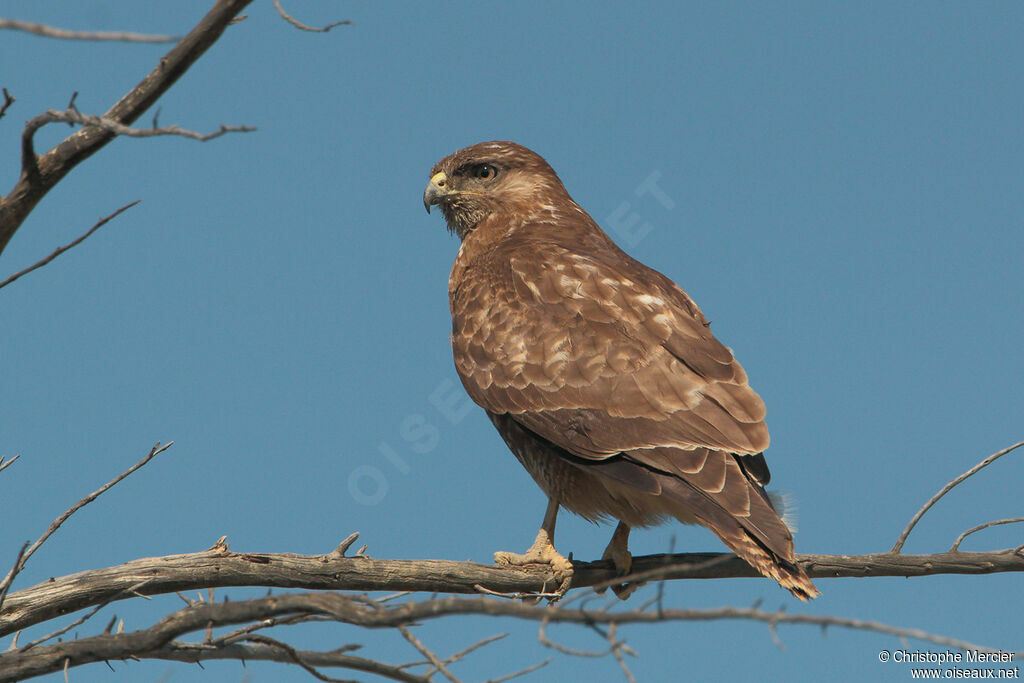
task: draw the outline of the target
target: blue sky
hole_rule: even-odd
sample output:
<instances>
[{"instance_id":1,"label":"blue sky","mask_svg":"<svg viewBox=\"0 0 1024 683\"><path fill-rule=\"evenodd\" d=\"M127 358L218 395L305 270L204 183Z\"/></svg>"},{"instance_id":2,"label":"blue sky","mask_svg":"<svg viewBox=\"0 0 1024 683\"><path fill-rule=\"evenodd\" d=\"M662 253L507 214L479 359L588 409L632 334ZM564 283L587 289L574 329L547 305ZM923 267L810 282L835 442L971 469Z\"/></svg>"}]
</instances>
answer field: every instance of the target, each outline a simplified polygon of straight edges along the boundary
<instances>
[{"instance_id":1,"label":"blue sky","mask_svg":"<svg viewBox=\"0 0 1024 683\"><path fill-rule=\"evenodd\" d=\"M73 518L33 559L14 589L54 576L143 557L201 550L224 534L239 551L322 553L357 529L374 557L489 560L494 550L525 550L540 524L545 500L477 408L454 421L437 408L436 393L463 406L448 344L447 276L458 243L420 203L430 166L455 149L487 139L514 139L547 157L575 199L635 257L670 276L694 297L767 403L773 487L793 495L799 511L798 552L855 554L888 550L911 515L937 488L991 452L1024 438L1024 170L1023 6L1012 3L650 3L645 5L445 2L374 5L293 0L285 7L309 24L354 20L325 35L298 32L262 0L161 101L160 122L206 131L223 123L257 125L258 131L201 144L177 138L114 141L48 194L0 258L1 277L41 258L126 202L143 201L73 251L0 292L0 455L23 457L0 477L6 512L0 531L0 555L10 557L66 507L144 455L157 440L176 446ZM1019 576L818 580L824 596L804 607L767 580L673 582L665 592L675 606L750 605L881 621L1007 649L1022 649ZM747 678L907 680L910 667L877 662L878 650L904 646L882 635L783 626L781 650L762 624L682 623L626 629L638 680ZM152 68L167 46L71 43L6 32L0 35L0 83L19 99L0 124L0 193L14 186L22 121L48 108L62 108L75 90L80 111L99 114ZM925 517L906 546L907 552L942 552L962 530L991 519L1019 516L1024 463L1014 453L957 489ZM8 0L5 16L71 28L182 34L213 3L51 2ZM513 634L455 669L469 681L500 675L548 657L532 625L468 619L418 629L425 643L448 654L489 633ZM208 663L207 670L158 662L80 668L71 680L307 680L305 673L275 664ZM417 658L404 640L338 627L303 634L308 647L364 642L367 654L398 662ZM671 525L634 534L633 553L722 549L706 530ZM612 530L562 515L556 545L580 559L597 559ZM559 657L533 681L573 675L615 681L615 661ZM113 607L130 629L147 627L180 600ZM971 538L964 550L1019 546L1023 530L1006 525ZM40 150L66 136L68 127L53 125L36 136ZM590 634L558 633L576 647L601 647ZM653 176L666 199L635 190ZM409 439L416 425L434 427L436 439Z\"/></svg>"}]
</instances>

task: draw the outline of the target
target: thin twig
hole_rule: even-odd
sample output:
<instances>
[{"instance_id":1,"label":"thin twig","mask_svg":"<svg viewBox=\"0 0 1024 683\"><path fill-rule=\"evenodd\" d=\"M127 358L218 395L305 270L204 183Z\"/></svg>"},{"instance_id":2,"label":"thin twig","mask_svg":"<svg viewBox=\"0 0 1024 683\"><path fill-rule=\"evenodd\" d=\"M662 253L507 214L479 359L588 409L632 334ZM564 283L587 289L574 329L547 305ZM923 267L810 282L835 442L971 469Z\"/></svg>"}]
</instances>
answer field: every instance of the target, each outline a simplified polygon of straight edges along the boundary
<instances>
[{"instance_id":1,"label":"thin twig","mask_svg":"<svg viewBox=\"0 0 1024 683\"><path fill-rule=\"evenodd\" d=\"M84 615L65 626L51 633L30 642L23 646L19 651L23 652L63 634L84 623L102 609L117 599L119 599L119 596L112 596L111 598L99 604ZM123 594L132 594L149 582L149 578L138 583L134 586L124 591ZM117 615L114 615L111 621L105 629L104 632L108 634Z\"/></svg>"},{"instance_id":2,"label":"thin twig","mask_svg":"<svg viewBox=\"0 0 1024 683\"><path fill-rule=\"evenodd\" d=\"M290 655L294 662L313 676L319 680L331 683L352 683L351 681L335 678L325 675L309 664L305 662L298 650L283 642L267 636L259 635L250 635L244 640L278 648Z\"/></svg>"},{"instance_id":3,"label":"thin twig","mask_svg":"<svg viewBox=\"0 0 1024 683\"><path fill-rule=\"evenodd\" d=\"M29 559L64 522L80 509L90 503L112 487L152 460L155 456L168 449L175 442L171 441L164 445L157 443L146 456L137 463L92 493L83 498L73 505L56 519L51 524L44 534L23 552L19 554L18 560L2 581L0 581L0 607L2 607L4 599L15 577L24 567Z\"/></svg>"},{"instance_id":4,"label":"thin twig","mask_svg":"<svg viewBox=\"0 0 1024 683\"><path fill-rule=\"evenodd\" d=\"M550 619L546 618L541 620L538 632L538 639L541 644L545 646L553 649L563 654L584 658L599 658L607 656L611 650L594 651L582 650L568 647L557 642L548 637L546 631Z\"/></svg>"},{"instance_id":5,"label":"thin twig","mask_svg":"<svg viewBox=\"0 0 1024 683\"><path fill-rule=\"evenodd\" d=\"M557 593L539 592L501 592L492 590L478 584L474 584L474 590L482 594L513 600L531 600L535 602L545 598L553 599L562 597L562 595Z\"/></svg>"},{"instance_id":6,"label":"thin twig","mask_svg":"<svg viewBox=\"0 0 1024 683\"><path fill-rule=\"evenodd\" d=\"M890 552L899 553L902 549L907 538L912 530L927 511L940 499L956 486L999 458L1024 445L1024 440L990 455L973 467L949 482L926 502L910 521L900 535Z\"/></svg>"},{"instance_id":7,"label":"thin twig","mask_svg":"<svg viewBox=\"0 0 1024 683\"><path fill-rule=\"evenodd\" d=\"M4 470L15 462L20 458L20 454L8 460L5 460L3 456L0 456L0 471ZM2 283L0 287L3 287Z\"/></svg>"},{"instance_id":8,"label":"thin twig","mask_svg":"<svg viewBox=\"0 0 1024 683\"><path fill-rule=\"evenodd\" d=\"M23 565L22 563L31 544L31 541L25 541L18 551L12 568L2 582L0 580L0 607L2 607L8 591L14 577Z\"/></svg>"},{"instance_id":9,"label":"thin twig","mask_svg":"<svg viewBox=\"0 0 1024 683\"><path fill-rule=\"evenodd\" d=\"M539 663L495 679L491 679L486 683L502 683L527 674L542 668L551 662L552 658L549 657Z\"/></svg>"},{"instance_id":10,"label":"thin twig","mask_svg":"<svg viewBox=\"0 0 1024 683\"><path fill-rule=\"evenodd\" d=\"M487 637L451 655L443 660L444 665L449 665L461 661L465 656L482 647L507 637L509 633L505 633ZM437 666L432 666L423 674L428 678L438 671ZM412 665L404 665L400 668L407 668Z\"/></svg>"},{"instance_id":11,"label":"thin twig","mask_svg":"<svg viewBox=\"0 0 1024 683\"><path fill-rule=\"evenodd\" d=\"M181 37L143 34L131 32L81 31L63 29L37 23L0 18L0 29L18 30L45 37L73 40L133 42L138 43L167 43L179 41Z\"/></svg>"},{"instance_id":12,"label":"thin twig","mask_svg":"<svg viewBox=\"0 0 1024 683\"><path fill-rule=\"evenodd\" d=\"M0 253L7 246L14 235L41 200L77 166L118 136L102 128L87 126L74 132L39 157L25 155L25 136L22 137L22 171L13 187L0 198ZM253 0L218 0L201 20L156 63L151 71L103 114L103 118L130 126L188 71L223 34L232 21Z\"/></svg>"},{"instance_id":13,"label":"thin twig","mask_svg":"<svg viewBox=\"0 0 1024 683\"><path fill-rule=\"evenodd\" d=\"M257 631L283 625L293 625L299 623L330 620L327 616L298 614L286 617L265 619L235 630L204 643L216 647L232 644L244 640L246 636ZM347 645L334 651L346 651L358 649L359 645Z\"/></svg>"},{"instance_id":14,"label":"thin twig","mask_svg":"<svg viewBox=\"0 0 1024 683\"><path fill-rule=\"evenodd\" d=\"M173 641L163 648L146 651L144 658L193 663L212 660L232 660L244 663L254 661L270 661L294 664L294 657L281 647L259 643L236 643L219 647L213 647L199 643ZM345 654L340 648L329 652L294 650L307 665L318 667L337 667L351 669L406 683L430 683L426 677L403 671L397 667L374 660Z\"/></svg>"},{"instance_id":15,"label":"thin twig","mask_svg":"<svg viewBox=\"0 0 1024 683\"><path fill-rule=\"evenodd\" d=\"M78 245L107 223L117 217L122 213L138 204L142 200L136 200L120 208L111 214L101 219L95 224L85 233L67 245L58 248L48 256L33 265L26 268L12 275L0 283L0 289L18 279L24 275L46 265L68 250Z\"/></svg>"},{"instance_id":16,"label":"thin twig","mask_svg":"<svg viewBox=\"0 0 1024 683\"><path fill-rule=\"evenodd\" d=\"M275 7L282 18L295 27L302 30L312 32L325 33L329 31L333 28L340 25L353 25L353 21L347 20L339 21L328 24L320 28L310 26L298 21L286 12L278 0L273 0Z\"/></svg>"},{"instance_id":17,"label":"thin twig","mask_svg":"<svg viewBox=\"0 0 1024 683\"><path fill-rule=\"evenodd\" d=\"M445 660L446 664L456 663L472 652L482 647L502 639L508 637L509 633L503 633L487 637L453 654Z\"/></svg>"},{"instance_id":18,"label":"thin twig","mask_svg":"<svg viewBox=\"0 0 1024 683\"><path fill-rule=\"evenodd\" d=\"M339 544L328 556L340 557L343 558L350 547L359 538L359 532L353 532L343 540Z\"/></svg>"},{"instance_id":19,"label":"thin twig","mask_svg":"<svg viewBox=\"0 0 1024 683\"><path fill-rule=\"evenodd\" d=\"M437 656L411 633L407 627L400 624L397 628L404 638L425 656L429 659L436 669L442 673L447 679L453 683L460 683L459 679L454 676Z\"/></svg>"},{"instance_id":20,"label":"thin twig","mask_svg":"<svg viewBox=\"0 0 1024 683\"><path fill-rule=\"evenodd\" d=\"M0 105L0 118L2 118L8 109L16 100L8 91L4 86L2 90L4 101L2 105Z\"/></svg>"},{"instance_id":21,"label":"thin twig","mask_svg":"<svg viewBox=\"0 0 1024 683\"><path fill-rule=\"evenodd\" d=\"M41 128L52 123L61 122L96 127L117 135L132 137L149 137L171 135L184 137L204 142L231 132L251 132L257 129L251 126L230 126L222 124L216 131L204 134L174 125L157 128L134 128L120 123L112 119L100 116L83 114L75 109L69 108L61 111L51 109L34 117L27 122L22 135L22 160L24 171L31 173L37 162L34 150L33 136Z\"/></svg>"},{"instance_id":22,"label":"thin twig","mask_svg":"<svg viewBox=\"0 0 1024 683\"><path fill-rule=\"evenodd\" d=\"M993 521L970 528L959 535L948 552L957 552L962 541L968 536L974 533L994 526L1024 522L1024 517L1008 518Z\"/></svg>"},{"instance_id":23,"label":"thin twig","mask_svg":"<svg viewBox=\"0 0 1024 683\"><path fill-rule=\"evenodd\" d=\"M615 634L617 625L613 622L610 626L608 632L608 639L611 646L611 652L618 663L629 683L636 683L636 680L628 667L622 654L623 650L634 657L636 653L623 642L616 639Z\"/></svg>"},{"instance_id":24,"label":"thin twig","mask_svg":"<svg viewBox=\"0 0 1024 683\"><path fill-rule=\"evenodd\" d=\"M197 602L189 598L179 591L175 591L176 595L188 606L193 606Z\"/></svg>"}]
</instances>

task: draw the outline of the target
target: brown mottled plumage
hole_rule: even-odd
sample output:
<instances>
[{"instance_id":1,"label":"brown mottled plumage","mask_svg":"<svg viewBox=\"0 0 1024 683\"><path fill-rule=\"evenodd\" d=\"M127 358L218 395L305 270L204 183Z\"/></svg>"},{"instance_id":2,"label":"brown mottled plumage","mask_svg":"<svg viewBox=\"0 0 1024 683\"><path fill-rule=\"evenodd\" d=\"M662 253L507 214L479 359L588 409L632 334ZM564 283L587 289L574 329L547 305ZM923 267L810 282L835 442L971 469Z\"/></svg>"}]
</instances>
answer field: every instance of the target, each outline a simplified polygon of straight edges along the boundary
<instances>
[{"instance_id":1,"label":"brown mottled plumage","mask_svg":"<svg viewBox=\"0 0 1024 683\"><path fill-rule=\"evenodd\" d=\"M423 199L426 206L439 204L449 226L463 241L450 276L449 293L453 323L452 344L457 371L470 397L484 409L512 451L551 500L543 529L526 557L499 553L502 562L546 561L568 573L571 565L553 549L554 522L559 504L590 520L614 518L621 522L606 553L623 573L629 571L628 527L655 525L670 517L707 526L740 556L803 600L820 594L795 561L791 534L764 491L770 475L761 453L769 444L764 405L731 352L712 335L707 321L690 297L671 280L626 255L569 196L555 172L538 154L512 142L485 142L458 151L435 165Z\"/></svg>"}]
</instances>

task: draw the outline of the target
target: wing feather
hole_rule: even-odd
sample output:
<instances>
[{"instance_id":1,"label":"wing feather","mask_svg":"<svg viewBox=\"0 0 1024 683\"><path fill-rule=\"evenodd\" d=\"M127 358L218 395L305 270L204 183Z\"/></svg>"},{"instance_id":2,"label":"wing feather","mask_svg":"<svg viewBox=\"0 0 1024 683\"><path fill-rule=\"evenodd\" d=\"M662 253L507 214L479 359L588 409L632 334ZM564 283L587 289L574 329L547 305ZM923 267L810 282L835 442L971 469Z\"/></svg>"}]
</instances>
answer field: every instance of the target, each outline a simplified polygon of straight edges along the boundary
<instances>
[{"instance_id":1,"label":"wing feather","mask_svg":"<svg viewBox=\"0 0 1024 683\"><path fill-rule=\"evenodd\" d=\"M579 457L598 458L638 448L673 447L689 450L706 447L742 454L760 453L768 444L764 405L730 351L713 336L703 315L684 291L663 276L617 251L609 259L606 254L582 252L533 239L508 239L473 265L462 281L475 284L452 291L453 341L457 369L470 396L489 412L511 414L519 423Z\"/></svg>"}]
</instances>

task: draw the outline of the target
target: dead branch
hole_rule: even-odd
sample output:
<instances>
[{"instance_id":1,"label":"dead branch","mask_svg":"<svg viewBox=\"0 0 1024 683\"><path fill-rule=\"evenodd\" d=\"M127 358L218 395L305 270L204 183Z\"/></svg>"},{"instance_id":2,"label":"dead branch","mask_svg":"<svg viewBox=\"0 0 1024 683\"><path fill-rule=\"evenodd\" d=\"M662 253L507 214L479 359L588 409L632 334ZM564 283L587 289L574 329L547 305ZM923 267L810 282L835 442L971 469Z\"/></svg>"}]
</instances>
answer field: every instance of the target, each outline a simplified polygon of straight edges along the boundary
<instances>
[{"instance_id":1,"label":"dead branch","mask_svg":"<svg viewBox=\"0 0 1024 683\"><path fill-rule=\"evenodd\" d=\"M1005 455L1024 445L1024 440L994 453L948 483L928 500L918 511L903 530L892 549L891 553L899 553L912 530L928 510L952 489L996 460Z\"/></svg>"},{"instance_id":2,"label":"dead branch","mask_svg":"<svg viewBox=\"0 0 1024 683\"><path fill-rule=\"evenodd\" d=\"M18 573L23 570L29 558L59 529L62 524L81 508L90 503L112 487L145 465L160 453L168 449L175 442L171 441L163 446L158 442L145 457L128 469L93 492L83 498L69 508L51 523L47 530L33 543L27 547L23 547L13 567L0 583L0 609L4 604L4 600L10 587ZM134 592L136 588L125 588L130 592Z\"/></svg>"},{"instance_id":3,"label":"dead branch","mask_svg":"<svg viewBox=\"0 0 1024 683\"><path fill-rule=\"evenodd\" d=\"M958 551L960 545L967 536L979 531L996 526L1009 524L1020 523L1024 522L1024 517L1019 517L1015 518L1009 518L991 521L971 528L965 531L958 536L949 550L949 552L954 552Z\"/></svg>"},{"instance_id":4,"label":"dead branch","mask_svg":"<svg viewBox=\"0 0 1024 683\"><path fill-rule=\"evenodd\" d=\"M181 128L176 125L143 129L133 128L104 117L83 114L72 107L62 111L49 110L27 121L22 137L22 156L23 168L33 174L37 159L33 143L34 134L41 128L52 123L61 122L99 128L119 136L134 137L149 137L169 135L181 136L203 142L214 139L230 132L254 132L256 127L246 126L230 126L222 124L216 131L205 134Z\"/></svg>"},{"instance_id":5,"label":"dead branch","mask_svg":"<svg viewBox=\"0 0 1024 683\"><path fill-rule=\"evenodd\" d=\"M434 667L444 675L447 679L453 683L459 683L458 679L452 674L438 656L428 648L404 625L398 625L397 628L404 638L426 657Z\"/></svg>"},{"instance_id":6,"label":"dead branch","mask_svg":"<svg viewBox=\"0 0 1024 683\"><path fill-rule=\"evenodd\" d=\"M98 41L110 41L144 43L166 43L178 41L181 37L143 34L131 32L88 31L67 30L37 23L0 18L0 29L17 30L40 36L71 40Z\"/></svg>"},{"instance_id":7,"label":"dead branch","mask_svg":"<svg viewBox=\"0 0 1024 683\"><path fill-rule=\"evenodd\" d=\"M104 225L118 216L122 213L138 204L142 200L135 200L96 222L87 232L68 244L57 248L48 256L34 264L12 275L0 283L0 288L4 287L18 279L24 275L46 265L55 259L64 252L76 246L82 242ZM0 469L4 469L1 465Z\"/></svg>"},{"instance_id":8,"label":"dead branch","mask_svg":"<svg viewBox=\"0 0 1024 683\"><path fill-rule=\"evenodd\" d=\"M98 661L129 658L183 659L245 659L255 646L268 659L298 665L320 680L335 681L316 667L331 666L369 671L396 680L429 680L437 672L456 682L449 665L487 640L444 659L428 649L407 627L430 619L469 614L539 620L541 641L560 651L568 651L544 635L547 624L574 623L596 631L607 643L607 648L593 656L613 656L628 680L632 675L623 656L634 652L615 633L620 624L727 619L763 621L776 641L778 624L798 623L866 630L968 650L999 651L932 633L849 618L766 612L755 607L702 610L664 609L659 593L632 611L570 609L569 605L594 593L578 591L557 608L516 601L454 597L398 602L411 591L537 596L553 579L546 568L513 568L437 560L373 560L360 551L354 556L345 556L359 536L353 532L328 554L309 556L279 553L231 553L223 537L206 552L147 559L58 578L9 595L0 613L0 636L88 607L94 609L61 629L18 648L17 637L8 652L0 656L0 681L20 679ZM811 577L919 576L952 573L974 574L1024 570L1024 547L988 552L959 552L959 541L974 531L1016 519L990 522L960 535L952 551L928 555L906 555L896 552L857 556L799 555L798 560ZM372 628L396 628L427 660L398 666L348 656L343 650L324 653L303 652L277 639L256 632L282 625L325 620ZM572 589L627 581L758 576L751 567L731 554L658 554L634 558L634 575L618 577L610 561L575 562ZM101 635L48 645L43 644L85 622L104 606L122 598L176 592L187 605L146 630L125 633L122 621L111 635L114 619ZM213 603L213 586L254 586L399 592L376 600L360 595L331 592L292 594L234 603ZM28 558L70 515L161 452L158 444L142 461L65 512L35 544L21 547L13 569L4 580L5 590ZM1019 444L990 456L946 486L931 502ZM206 633L201 643L178 643L174 637L201 629ZM209 599L189 600L179 591L209 589ZM245 623L243 627L214 639L213 627ZM411 666L431 666L422 677L407 671ZM509 675L506 679L535 668L531 667Z\"/></svg>"},{"instance_id":9,"label":"dead branch","mask_svg":"<svg viewBox=\"0 0 1024 683\"><path fill-rule=\"evenodd\" d=\"M2 118L8 109L16 100L8 91L5 86L2 90L4 101L0 107L0 118Z\"/></svg>"},{"instance_id":10,"label":"dead branch","mask_svg":"<svg viewBox=\"0 0 1024 683\"><path fill-rule=\"evenodd\" d=\"M36 639L28 643L21 647L21 651L25 651L30 649L47 641L54 639L83 624L113 600L108 600L98 605L84 615L62 627L50 633ZM131 589L125 591L126 595L123 597L138 596L137 590L147 582L144 580ZM109 633L113 625L113 618L103 632Z\"/></svg>"},{"instance_id":11,"label":"dead branch","mask_svg":"<svg viewBox=\"0 0 1024 683\"><path fill-rule=\"evenodd\" d=\"M19 459L21 455L16 455L12 458L6 461L4 456L0 456L0 471L2 471L11 465Z\"/></svg>"},{"instance_id":12,"label":"dead branch","mask_svg":"<svg viewBox=\"0 0 1024 683\"><path fill-rule=\"evenodd\" d=\"M146 653L146 658L192 663L214 660L257 661L270 661L288 664L296 663L292 654L285 652L279 647L258 643L247 644L239 643L223 646L212 646L201 643L188 643L173 641L164 647ZM377 675L394 680L409 683L424 683L429 678L406 672L401 668L373 660L346 654L336 651L326 652L302 650L294 650L295 654L308 666L316 668L333 667L349 669Z\"/></svg>"},{"instance_id":13,"label":"dead branch","mask_svg":"<svg viewBox=\"0 0 1024 683\"><path fill-rule=\"evenodd\" d=\"M799 624L860 630L917 640L965 650L1000 652L995 649L915 629L897 627L873 621L737 607L652 610L646 608L624 611L575 609L531 605L520 602L481 597L449 597L384 605L364 597L331 592L319 592L271 596L247 601L218 603L197 602L165 617L148 629L112 635L106 634L38 647L27 651L15 650L0 654L0 682L18 680L88 663L113 659L166 657L171 646L185 658L183 648L198 650L195 645L173 644L175 636L205 629L209 623L220 626L298 615L319 615L341 623L370 628L397 628L454 615L478 615L515 618L547 624L558 623L592 626L685 621L746 620L763 622L773 630L781 624ZM286 646L293 660L297 656L309 669L314 664L305 654ZM604 635L615 649L625 647L610 629ZM251 640L264 644L277 640L249 636ZM223 647L220 658L234 658ZM348 666L338 659L335 665ZM278 656L273 656L274 661L284 661Z\"/></svg>"},{"instance_id":14,"label":"dead branch","mask_svg":"<svg viewBox=\"0 0 1024 683\"><path fill-rule=\"evenodd\" d=\"M88 125L74 133L43 155L23 164L22 172L14 188L0 200L0 254L25 219L44 196L51 189L76 166L115 138L117 133L105 126ZM129 126L166 92L219 38L230 23L251 0L218 0L213 7L200 22L163 57L152 71L102 116L104 120L115 122L120 125Z\"/></svg>"},{"instance_id":15,"label":"dead branch","mask_svg":"<svg viewBox=\"0 0 1024 683\"><path fill-rule=\"evenodd\" d=\"M273 0L273 4L282 18L295 27L301 30L312 32L326 33L336 26L343 25L353 25L353 22L349 20L336 21L319 28L307 25L297 20L286 12L281 5L279 0Z\"/></svg>"},{"instance_id":16,"label":"dead branch","mask_svg":"<svg viewBox=\"0 0 1024 683\"><path fill-rule=\"evenodd\" d=\"M387 560L329 555L301 555L286 553L234 553L222 544L203 552L139 559L117 566L86 571L56 578L10 594L0 615L0 636L112 599L144 578L149 581L136 592L145 596L216 587L244 586L363 591L399 590L474 594L483 589L504 594L536 594L553 580L547 571L441 560ZM923 555L886 553L863 555L799 555L799 562L812 578L901 576L906 577L946 574L981 574L1024 571L1024 555L1009 549L989 552L951 552ZM760 577L744 560L726 552L636 556L632 565L636 574L669 580ZM573 590L622 580L610 560L574 563Z\"/></svg>"},{"instance_id":17,"label":"dead branch","mask_svg":"<svg viewBox=\"0 0 1024 683\"><path fill-rule=\"evenodd\" d=\"M524 668L504 676L497 678L491 679L486 683L500 683L520 677L533 672L546 666L553 660L550 657L536 664Z\"/></svg>"}]
</instances>

